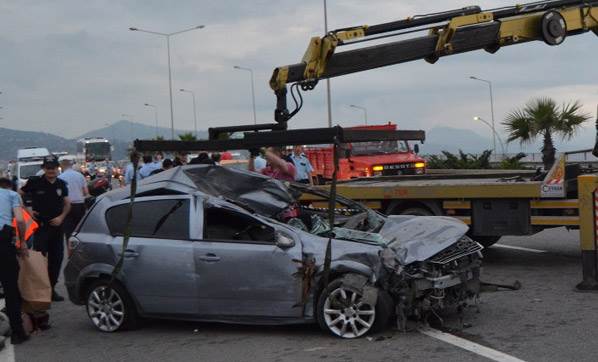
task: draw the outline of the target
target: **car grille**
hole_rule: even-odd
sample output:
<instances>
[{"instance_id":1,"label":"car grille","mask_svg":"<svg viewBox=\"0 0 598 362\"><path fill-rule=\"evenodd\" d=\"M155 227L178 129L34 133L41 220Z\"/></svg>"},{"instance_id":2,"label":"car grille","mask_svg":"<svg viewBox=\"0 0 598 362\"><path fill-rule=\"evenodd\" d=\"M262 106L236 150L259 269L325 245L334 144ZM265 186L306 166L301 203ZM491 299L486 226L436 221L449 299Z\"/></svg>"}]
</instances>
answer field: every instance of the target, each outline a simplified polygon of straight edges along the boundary
<instances>
[{"instance_id":1,"label":"car grille","mask_svg":"<svg viewBox=\"0 0 598 362\"><path fill-rule=\"evenodd\" d=\"M454 245L442 251L431 258L430 261L431 263L440 264L446 264L468 255L479 252L483 249L483 246L466 236L464 236Z\"/></svg>"}]
</instances>

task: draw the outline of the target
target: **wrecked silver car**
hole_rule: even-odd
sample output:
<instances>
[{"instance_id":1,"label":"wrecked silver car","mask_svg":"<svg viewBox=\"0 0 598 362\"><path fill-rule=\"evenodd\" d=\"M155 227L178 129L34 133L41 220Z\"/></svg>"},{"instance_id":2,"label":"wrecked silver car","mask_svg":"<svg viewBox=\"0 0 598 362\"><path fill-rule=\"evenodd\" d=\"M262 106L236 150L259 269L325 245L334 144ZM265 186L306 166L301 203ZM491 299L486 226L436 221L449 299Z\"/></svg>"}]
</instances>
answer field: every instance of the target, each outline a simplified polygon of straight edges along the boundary
<instances>
[{"instance_id":1,"label":"wrecked silver car","mask_svg":"<svg viewBox=\"0 0 598 362\"><path fill-rule=\"evenodd\" d=\"M332 226L327 210L313 200L327 200L327 192L297 185L289 186L258 174L215 166L198 165L174 168L140 182L134 202L132 223L126 223L130 202L128 189L119 189L101 196L89 212L70 241L73 251L65 270L66 284L71 302L85 306L90 319L100 331L109 332L134 327L139 317L163 318L253 324L291 324L317 321L322 329L342 338L357 338L397 320L401 326L409 317L424 321L446 309L461 310L478 292L482 246L465 236L468 227L459 221L442 217L383 216L353 201L338 197ZM123 236L128 225L131 232L121 271L109 288L111 274L122 252Z\"/></svg>"}]
</instances>

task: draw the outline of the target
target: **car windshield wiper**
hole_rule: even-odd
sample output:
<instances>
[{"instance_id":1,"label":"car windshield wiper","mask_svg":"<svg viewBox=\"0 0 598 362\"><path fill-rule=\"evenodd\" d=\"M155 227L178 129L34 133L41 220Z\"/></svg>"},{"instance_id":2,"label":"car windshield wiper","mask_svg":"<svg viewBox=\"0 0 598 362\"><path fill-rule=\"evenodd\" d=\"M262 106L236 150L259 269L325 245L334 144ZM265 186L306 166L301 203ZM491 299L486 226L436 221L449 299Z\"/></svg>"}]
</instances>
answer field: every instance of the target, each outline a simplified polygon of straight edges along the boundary
<instances>
[{"instance_id":1,"label":"car windshield wiper","mask_svg":"<svg viewBox=\"0 0 598 362\"><path fill-rule=\"evenodd\" d=\"M183 200L179 200L165 215L161 217L159 221L157 223L153 231L152 235L156 235L156 234L170 216L184 204Z\"/></svg>"}]
</instances>

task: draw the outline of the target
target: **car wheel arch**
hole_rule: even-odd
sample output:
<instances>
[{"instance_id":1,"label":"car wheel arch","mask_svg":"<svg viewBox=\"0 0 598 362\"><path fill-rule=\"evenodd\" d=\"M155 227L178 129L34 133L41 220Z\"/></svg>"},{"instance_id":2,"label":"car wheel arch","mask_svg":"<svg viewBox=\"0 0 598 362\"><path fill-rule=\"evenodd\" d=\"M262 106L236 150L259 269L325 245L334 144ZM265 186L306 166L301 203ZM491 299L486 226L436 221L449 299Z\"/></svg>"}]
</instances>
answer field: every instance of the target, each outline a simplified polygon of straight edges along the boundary
<instances>
[{"instance_id":1,"label":"car wheel arch","mask_svg":"<svg viewBox=\"0 0 598 362\"><path fill-rule=\"evenodd\" d=\"M349 274L356 274L370 280L374 274L373 270L369 267L358 262L350 261L343 261L341 262L333 262L332 261L328 278L328 284ZM316 310L321 293L326 289L323 266L322 268L316 276L317 280L313 295L314 316L316 311Z\"/></svg>"}]
</instances>

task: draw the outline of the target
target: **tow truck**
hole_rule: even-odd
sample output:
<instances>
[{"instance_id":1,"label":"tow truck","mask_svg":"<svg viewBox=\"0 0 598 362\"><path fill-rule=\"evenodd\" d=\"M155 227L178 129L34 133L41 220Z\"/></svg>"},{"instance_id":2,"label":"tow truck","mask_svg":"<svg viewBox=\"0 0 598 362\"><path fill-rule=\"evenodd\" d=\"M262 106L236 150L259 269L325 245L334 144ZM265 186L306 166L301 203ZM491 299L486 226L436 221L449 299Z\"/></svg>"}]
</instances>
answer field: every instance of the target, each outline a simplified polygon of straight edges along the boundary
<instances>
[{"instance_id":1,"label":"tow truck","mask_svg":"<svg viewBox=\"0 0 598 362\"><path fill-rule=\"evenodd\" d=\"M403 141L375 141L347 144L342 145L344 150L339 156L338 180L348 180L363 177L401 175L420 175L425 173L426 161L417 155L419 151L419 144L414 144L412 148L407 139ZM322 184L331 180L334 170L333 147L320 145L305 147L305 154L310 161L314 169L312 176L315 184ZM397 125L390 122L388 124L376 125L367 125L352 127L348 129L366 131L370 130L387 131L397 131Z\"/></svg>"},{"instance_id":2,"label":"tow truck","mask_svg":"<svg viewBox=\"0 0 598 362\"><path fill-rule=\"evenodd\" d=\"M334 30L321 37L313 37L301 62L276 68L269 83L277 98L273 124L210 128L210 140L190 142L162 141L136 141L136 148L140 151L163 150L179 151L200 150L245 149L255 147L331 143L339 151L342 143L425 138L422 131L354 131L336 127L329 129L287 130L288 122L303 106L303 92L314 89L320 80L422 59L433 64L443 57L479 50L494 54L503 47L542 41L551 46L561 45L569 36L577 36L590 31L598 35L598 1L576 0L538 1L537 2L487 10L474 6L369 26L365 25ZM404 176L400 179L385 176L336 183L338 168L338 152L335 152L335 170L329 192L360 201L387 214L446 215L457 217L470 226L471 237L488 247L504 235L530 235L546 228L559 227L580 228L584 279L578 289L598 289L596 233L594 215L595 191L598 187L598 175L586 175L579 165L567 165L565 153L546 175L507 171L488 173L481 171ZM337 52L343 46L357 46L368 41L383 42L375 45ZM227 139L226 134L245 132L242 139ZM295 107L289 111L287 98L289 92ZM330 200L323 208L334 209L337 205ZM402 39L388 42L384 40L397 37ZM308 201L318 202L317 198Z\"/></svg>"}]
</instances>

